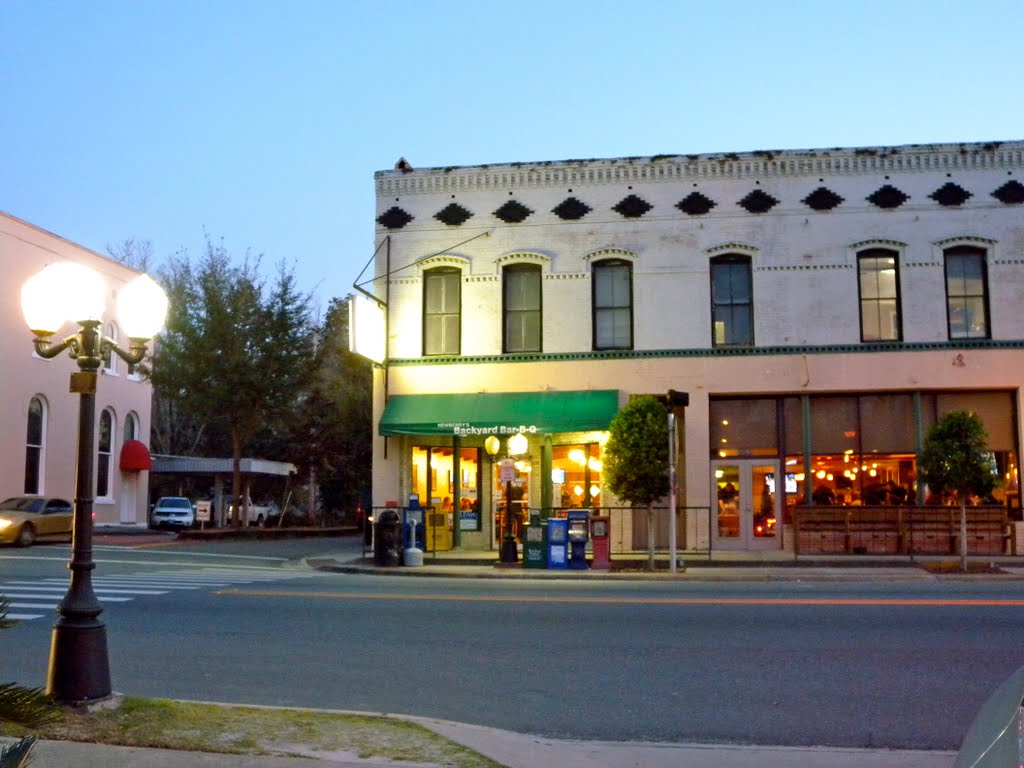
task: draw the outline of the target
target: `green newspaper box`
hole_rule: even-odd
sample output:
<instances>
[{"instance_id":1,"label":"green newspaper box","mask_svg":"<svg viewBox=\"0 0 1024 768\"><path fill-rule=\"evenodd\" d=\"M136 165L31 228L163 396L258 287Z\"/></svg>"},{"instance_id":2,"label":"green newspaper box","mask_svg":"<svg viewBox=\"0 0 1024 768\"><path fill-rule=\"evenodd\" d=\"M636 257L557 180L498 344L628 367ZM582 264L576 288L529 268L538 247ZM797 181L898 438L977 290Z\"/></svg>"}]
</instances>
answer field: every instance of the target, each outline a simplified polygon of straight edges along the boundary
<instances>
[{"instance_id":1,"label":"green newspaper box","mask_svg":"<svg viewBox=\"0 0 1024 768\"><path fill-rule=\"evenodd\" d=\"M524 527L523 552L523 562L525 568L546 568L546 527L538 522L536 524L532 523Z\"/></svg>"}]
</instances>

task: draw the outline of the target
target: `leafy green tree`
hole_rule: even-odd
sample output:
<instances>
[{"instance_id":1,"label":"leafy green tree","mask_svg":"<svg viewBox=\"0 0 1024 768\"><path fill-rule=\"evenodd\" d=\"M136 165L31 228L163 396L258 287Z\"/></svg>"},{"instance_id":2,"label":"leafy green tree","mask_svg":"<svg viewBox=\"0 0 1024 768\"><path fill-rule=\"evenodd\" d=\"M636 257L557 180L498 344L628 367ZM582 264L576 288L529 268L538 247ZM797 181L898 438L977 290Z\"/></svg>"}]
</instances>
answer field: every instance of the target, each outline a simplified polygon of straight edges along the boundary
<instances>
[{"instance_id":1,"label":"leafy green tree","mask_svg":"<svg viewBox=\"0 0 1024 768\"><path fill-rule=\"evenodd\" d=\"M225 248L208 240L205 255L194 264L184 252L169 259L160 276L171 302L166 327L155 345L152 372L157 413L186 413L194 428L190 446L197 452L228 448L233 458L232 496L242 499L240 461L251 439L263 429L286 431L284 425L309 387L314 346L310 295L299 292L292 269L279 264L274 281L268 286L259 273L259 259L246 258L236 264ZM235 507L231 523L238 527L240 510Z\"/></svg>"},{"instance_id":2,"label":"leafy green tree","mask_svg":"<svg viewBox=\"0 0 1024 768\"><path fill-rule=\"evenodd\" d=\"M28 728L35 728L54 721L59 717L59 712L40 689L26 688L12 683L0 684L0 722ZM0 768L21 768L29 764L36 739L32 737L26 737L0 750ZM10 628L18 622L7 618L10 602L0 594L0 629Z\"/></svg>"},{"instance_id":3,"label":"leafy green tree","mask_svg":"<svg viewBox=\"0 0 1024 768\"><path fill-rule=\"evenodd\" d=\"M997 485L997 470L994 458L987 446L987 434L980 418L975 414L964 411L953 411L941 418L928 432L918 468L918 478L936 492L956 491L960 504L960 530L959 545L962 570L967 571L966 503L969 495L987 497Z\"/></svg>"},{"instance_id":4,"label":"leafy green tree","mask_svg":"<svg viewBox=\"0 0 1024 768\"><path fill-rule=\"evenodd\" d=\"M602 477L609 490L621 500L647 509L648 567L654 568L654 544L653 503L670 492L667 409L652 395L634 397L612 420L609 429L609 438L602 453L603 464Z\"/></svg>"},{"instance_id":5,"label":"leafy green tree","mask_svg":"<svg viewBox=\"0 0 1024 768\"><path fill-rule=\"evenodd\" d=\"M301 470L317 477L323 511L352 511L369 496L372 458L372 363L348 349L348 298L332 300L317 334L318 342L314 365L315 369L310 392L297 409L291 443L304 446L299 463Z\"/></svg>"}]
</instances>

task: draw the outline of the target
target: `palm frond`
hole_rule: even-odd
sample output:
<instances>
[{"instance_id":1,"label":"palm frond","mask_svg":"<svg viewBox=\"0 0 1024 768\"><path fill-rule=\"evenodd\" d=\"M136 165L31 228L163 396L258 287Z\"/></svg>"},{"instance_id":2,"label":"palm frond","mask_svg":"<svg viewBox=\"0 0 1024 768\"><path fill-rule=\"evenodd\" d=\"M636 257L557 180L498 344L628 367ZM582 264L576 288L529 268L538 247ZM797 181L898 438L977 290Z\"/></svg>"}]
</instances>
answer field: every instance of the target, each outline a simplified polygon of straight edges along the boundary
<instances>
[{"instance_id":1,"label":"palm frond","mask_svg":"<svg viewBox=\"0 0 1024 768\"><path fill-rule=\"evenodd\" d=\"M25 737L5 748L0 749L0 768L24 768L30 764L34 747L37 740L35 737Z\"/></svg>"},{"instance_id":2,"label":"palm frond","mask_svg":"<svg viewBox=\"0 0 1024 768\"><path fill-rule=\"evenodd\" d=\"M24 687L13 683L0 684L0 720L16 725L32 728L40 727L60 719L61 713L41 689Z\"/></svg>"},{"instance_id":3,"label":"palm frond","mask_svg":"<svg viewBox=\"0 0 1024 768\"><path fill-rule=\"evenodd\" d=\"M4 595L0 595L0 629L9 628L16 625L18 621L7 619L7 615L11 606L10 602Z\"/></svg>"}]
</instances>

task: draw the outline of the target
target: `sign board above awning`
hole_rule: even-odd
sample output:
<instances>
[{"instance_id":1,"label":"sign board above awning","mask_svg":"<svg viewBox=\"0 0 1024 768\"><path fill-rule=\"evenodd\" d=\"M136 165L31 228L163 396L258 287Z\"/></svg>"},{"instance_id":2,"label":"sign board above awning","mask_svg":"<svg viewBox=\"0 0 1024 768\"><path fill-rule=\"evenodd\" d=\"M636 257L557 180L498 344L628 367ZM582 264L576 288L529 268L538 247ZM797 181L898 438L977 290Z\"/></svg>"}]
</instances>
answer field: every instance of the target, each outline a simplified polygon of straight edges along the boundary
<instances>
[{"instance_id":1,"label":"sign board above awning","mask_svg":"<svg viewBox=\"0 0 1024 768\"><path fill-rule=\"evenodd\" d=\"M619 390L588 390L556 392L436 394L412 395L393 395L388 401L379 424L379 435L443 435L478 436L537 433L542 434L581 431L606 430L618 409Z\"/></svg>"}]
</instances>

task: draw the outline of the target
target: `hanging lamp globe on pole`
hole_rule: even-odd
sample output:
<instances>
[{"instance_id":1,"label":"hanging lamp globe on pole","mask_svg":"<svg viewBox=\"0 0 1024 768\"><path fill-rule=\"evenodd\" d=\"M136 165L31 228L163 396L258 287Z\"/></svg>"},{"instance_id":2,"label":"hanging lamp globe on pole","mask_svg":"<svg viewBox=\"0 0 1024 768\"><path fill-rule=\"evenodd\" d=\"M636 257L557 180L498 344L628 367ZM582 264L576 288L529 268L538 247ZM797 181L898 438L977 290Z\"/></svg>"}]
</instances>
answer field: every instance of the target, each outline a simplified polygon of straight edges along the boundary
<instances>
[{"instance_id":1,"label":"hanging lamp globe on pole","mask_svg":"<svg viewBox=\"0 0 1024 768\"><path fill-rule=\"evenodd\" d=\"M29 329L33 332L35 352L41 357L50 360L66 350L76 362L79 370L71 374L71 392L80 395L75 491L69 590L57 608L60 615L52 630L46 692L56 702L66 704L92 703L111 697L111 687L105 625L99 618L102 608L92 587L92 520L94 485L94 449L97 373L106 354L113 353L132 366L144 360L147 343L163 325L168 305L167 296L151 278L141 274L118 291L118 320L132 344L127 351L101 332L107 289L103 276L80 263L63 261L51 264L25 282L22 288L22 310ZM70 321L79 328L56 344L51 337Z\"/></svg>"}]
</instances>

